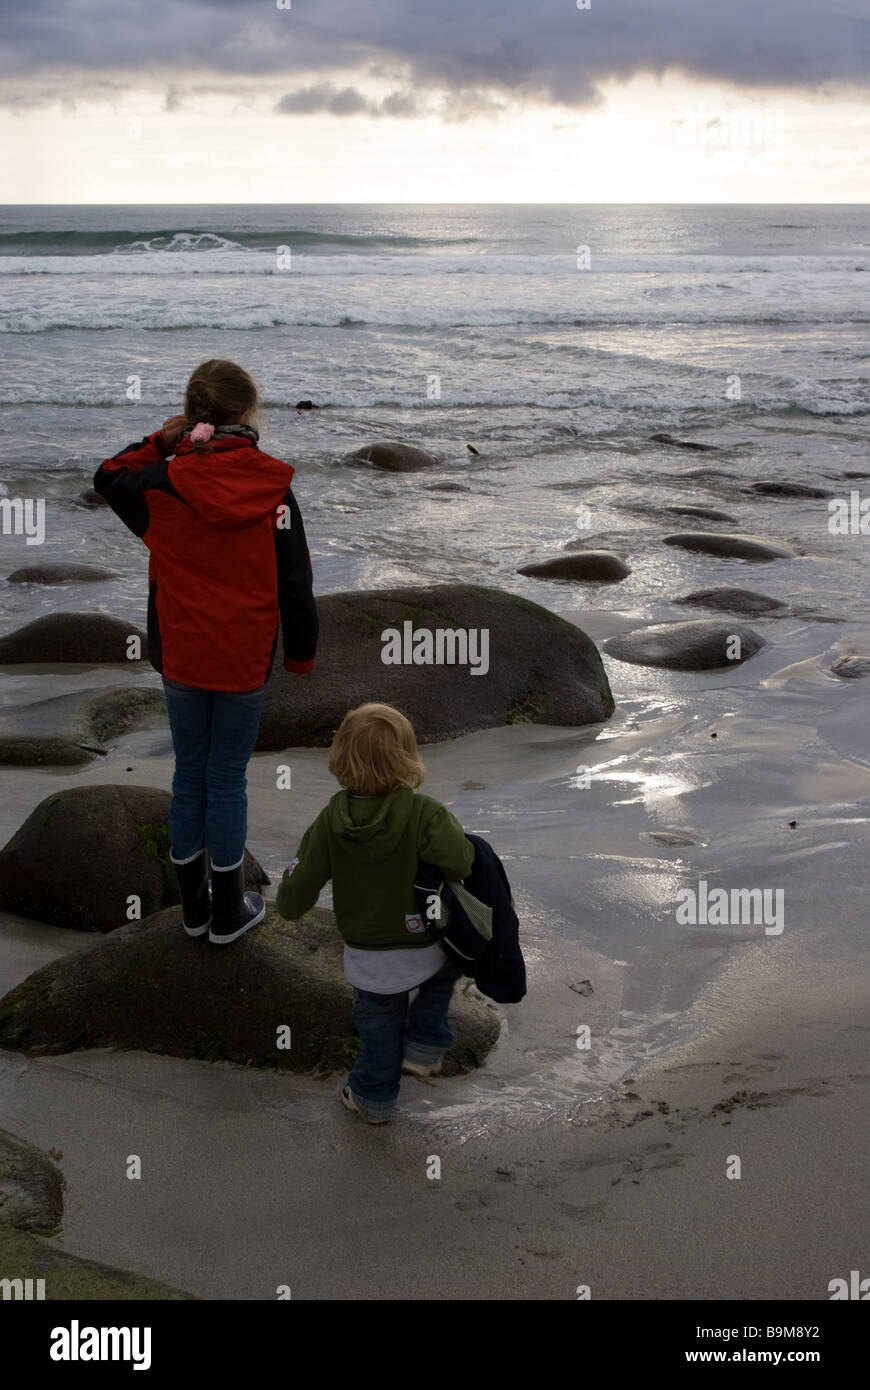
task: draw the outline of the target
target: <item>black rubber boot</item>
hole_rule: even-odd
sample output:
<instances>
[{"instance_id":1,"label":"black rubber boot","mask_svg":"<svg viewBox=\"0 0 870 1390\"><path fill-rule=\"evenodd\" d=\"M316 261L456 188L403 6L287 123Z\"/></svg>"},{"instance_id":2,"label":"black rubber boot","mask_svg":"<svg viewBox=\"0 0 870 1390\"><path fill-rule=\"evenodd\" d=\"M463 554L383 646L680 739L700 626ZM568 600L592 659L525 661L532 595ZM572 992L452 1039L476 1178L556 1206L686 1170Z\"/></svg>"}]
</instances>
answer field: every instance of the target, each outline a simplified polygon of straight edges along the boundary
<instances>
[{"instance_id":1,"label":"black rubber boot","mask_svg":"<svg viewBox=\"0 0 870 1390\"><path fill-rule=\"evenodd\" d=\"M229 944L262 921L265 915L265 902L261 895L252 891L246 892L244 884L245 869L243 860L230 869L216 869L212 864L212 918L209 933L209 941L216 944Z\"/></svg>"},{"instance_id":2,"label":"black rubber boot","mask_svg":"<svg viewBox=\"0 0 870 1390\"><path fill-rule=\"evenodd\" d=\"M208 857L205 849L195 858L185 863L178 863L170 856L175 872L181 896L184 930L188 936L197 937L204 935L211 927L212 913L208 881Z\"/></svg>"}]
</instances>

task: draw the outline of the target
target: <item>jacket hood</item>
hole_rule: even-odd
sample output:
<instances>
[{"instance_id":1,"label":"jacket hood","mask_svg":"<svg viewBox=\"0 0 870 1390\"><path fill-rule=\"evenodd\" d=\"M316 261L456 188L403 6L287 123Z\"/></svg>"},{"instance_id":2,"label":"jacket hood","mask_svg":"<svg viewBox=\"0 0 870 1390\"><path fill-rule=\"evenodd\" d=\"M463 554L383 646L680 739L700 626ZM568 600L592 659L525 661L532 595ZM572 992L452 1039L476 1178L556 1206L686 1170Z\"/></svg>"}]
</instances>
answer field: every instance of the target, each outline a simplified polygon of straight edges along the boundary
<instances>
[{"instance_id":1,"label":"jacket hood","mask_svg":"<svg viewBox=\"0 0 870 1390\"><path fill-rule=\"evenodd\" d=\"M329 808L329 826L346 850L364 862L377 862L391 856L405 832L412 810L414 793L407 787L399 787L382 798L354 798L346 791L339 792L332 798Z\"/></svg>"},{"instance_id":2,"label":"jacket hood","mask_svg":"<svg viewBox=\"0 0 870 1390\"><path fill-rule=\"evenodd\" d=\"M213 439L211 453L197 453L187 439L181 440L176 455L169 464L169 480L180 496L209 522L241 525L258 520L275 510L283 500L291 484L295 472L291 466L260 451L252 442L234 437Z\"/></svg>"}]
</instances>

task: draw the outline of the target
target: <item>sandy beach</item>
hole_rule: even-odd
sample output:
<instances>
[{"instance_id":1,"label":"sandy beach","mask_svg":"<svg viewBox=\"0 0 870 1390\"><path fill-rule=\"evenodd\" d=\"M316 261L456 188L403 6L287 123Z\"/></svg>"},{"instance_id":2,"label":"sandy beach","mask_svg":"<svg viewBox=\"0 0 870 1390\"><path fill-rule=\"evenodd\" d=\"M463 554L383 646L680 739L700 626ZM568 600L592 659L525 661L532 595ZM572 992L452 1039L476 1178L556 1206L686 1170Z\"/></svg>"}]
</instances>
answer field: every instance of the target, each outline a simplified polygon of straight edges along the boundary
<instances>
[{"instance_id":1,"label":"sandy beach","mask_svg":"<svg viewBox=\"0 0 870 1390\"><path fill-rule=\"evenodd\" d=\"M108 838L110 809L139 787L165 807L174 762L158 674L117 647L146 624L147 550L88 490L99 461L161 425L197 361L226 354L255 374L265 402L261 446L294 468L325 636L308 686L284 676L248 773L248 847L276 887L309 824L336 789L322 744L349 705L386 695L417 701L427 791L499 852L513 886L530 986L522 1003L497 1007L501 1033L479 1068L424 1083L406 1076L392 1125L369 1129L338 1102L346 1070L326 1075L245 1065L249 1052L88 1048L72 1024L53 1054L0 1045L0 1129L38 1148L64 1198L60 1220L32 1221L23 1263L59 1253L129 1272L197 1300L434 1300L829 1300L831 1282L868 1269L870 765L866 737L870 660L870 567L860 505L867 492L866 314L857 291L870 270L862 205L728 205L464 205L167 205L4 210L0 328L9 363L0 403L4 519L26 498L45 502L42 544L7 526L0 556L0 887L0 1001L35 971L112 942L35 907L52 868L32 846L22 886L3 880L5 845L58 792L116 787L93 820ZM381 629L405 630L421 594L447 585L469 631L492 624L487 674L433 667L412 692L410 668L382 664ZM79 905L79 863L96 863L121 903L124 871L83 817L62 860L64 909ZM159 828L148 817L141 849L162 891ZM374 466L370 451L384 444L392 461L413 449L413 471ZM10 1185L0 1137L0 1254ZM579 274L575 249L581 237L594 247L592 273ZM273 248L292 244L292 271L278 273ZM191 941L191 995L205 969Z\"/></svg>"},{"instance_id":2,"label":"sandy beach","mask_svg":"<svg viewBox=\"0 0 870 1390\"><path fill-rule=\"evenodd\" d=\"M721 801L731 768L742 766L754 817L764 819L758 788L773 789L777 811L799 811L800 826L776 832L798 837L788 856L789 920L783 935L683 932L648 915L663 878L704 848L657 845L642 835L679 818L680 797L600 825L614 788L594 779L580 827L596 873L563 910L534 898L523 856L505 862L518 883L531 993L521 1005L502 1007L503 1036L480 1073L426 1084L404 1079L398 1118L386 1132L368 1130L338 1106L337 1079L308 1079L137 1053L87 1052L33 1059L5 1051L0 1074L0 1128L59 1153L67 1188L60 1248L154 1277L202 1298L269 1299L284 1284L300 1299L574 1299L580 1285L604 1299L824 1299L831 1280L860 1266L867 1222L868 950L863 934L867 823L848 802L866 796L870 774L804 728L782 722L761 751L757 725L735 732L708 805ZM610 761L618 743L622 789L642 778L652 749L662 782L678 762L685 782L710 758L699 737L693 750L677 737L673 719L658 717L641 740L625 714L616 723L578 732L518 725L427 748L428 788L464 815L493 788L502 807L531 768L553 775L579 762ZM4 831L12 829L43 796L64 786L124 780L169 787L167 731L156 725L123 739L107 760L75 772L19 770L3 808ZM287 858L287 846L331 790L323 750L292 750L295 797L289 826L274 819L274 757L256 754L250 769L251 840L273 878ZM2 991L54 957L81 946L81 935L5 915L2 922ZM583 920L616 893L635 908L613 924L611 951L595 950ZM142 1183L127 1182L124 1164L131 1153L143 1159ZM497 808L480 808L474 828L497 825ZM591 1050L576 1048L578 1024L591 1027ZM546 838L533 831L525 849L531 860ZM726 1176L735 1155L741 1160L740 1179ZM441 1179L428 1177L433 1156L441 1161Z\"/></svg>"}]
</instances>

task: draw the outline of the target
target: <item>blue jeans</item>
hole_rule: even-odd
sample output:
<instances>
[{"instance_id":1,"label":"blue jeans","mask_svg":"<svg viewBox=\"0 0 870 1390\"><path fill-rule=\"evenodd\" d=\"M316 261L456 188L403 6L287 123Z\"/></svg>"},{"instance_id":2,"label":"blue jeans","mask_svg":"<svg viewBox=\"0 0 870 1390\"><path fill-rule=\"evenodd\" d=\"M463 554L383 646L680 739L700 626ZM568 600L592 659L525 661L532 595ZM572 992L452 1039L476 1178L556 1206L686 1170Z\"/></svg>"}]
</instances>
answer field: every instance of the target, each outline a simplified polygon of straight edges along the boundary
<instances>
[{"instance_id":1,"label":"blue jeans","mask_svg":"<svg viewBox=\"0 0 870 1390\"><path fill-rule=\"evenodd\" d=\"M172 787L170 816L171 858L177 862L189 861L207 847L214 867L221 869L234 867L243 858L247 828L246 769L257 738L266 688L244 693L212 691L179 684L164 678L163 682L176 761Z\"/></svg>"},{"instance_id":2,"label":"blue jeans","mask_svg":"<svg viewBox=\"0 0 870 1390\"><path fill-rule=\"evenodd\" d=\"M421 984L416 998L409 1008L409 991L390 994L380 994L353 988L353 1016L361 1044L359 1058L349 1076L349 1086L359 1109L372 1118L385 1118L391 1114L398 1096L403 1058L426 1065L436 1062L453 1042L454 1036L447 1022L447 1015L455 981L464 974L454 961L448 960L435 974Z\"/></svg>"}]
</instances>

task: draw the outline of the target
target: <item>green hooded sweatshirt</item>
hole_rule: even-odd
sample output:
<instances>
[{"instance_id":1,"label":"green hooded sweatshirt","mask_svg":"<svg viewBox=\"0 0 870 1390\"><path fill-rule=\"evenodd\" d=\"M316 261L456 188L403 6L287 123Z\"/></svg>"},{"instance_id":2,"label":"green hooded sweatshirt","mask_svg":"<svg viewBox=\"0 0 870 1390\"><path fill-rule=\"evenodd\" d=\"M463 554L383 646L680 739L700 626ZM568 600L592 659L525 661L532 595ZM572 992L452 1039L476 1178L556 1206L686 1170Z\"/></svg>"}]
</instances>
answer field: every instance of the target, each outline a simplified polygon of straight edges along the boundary
<instances>
[{"instance_id":1,"label":"green hooded sweatshirt","mask_svg":"<svg viewBox=\"0 0 870 1390\"><path fill-rule=\"evenodd\" d=\"M464 879L471 871L475 852L455 817L440 802L401 786L383 797L356 797L343 790L336 794L305 832L295 860L284 873L276 898L277 909L286 918L297 919L313 906L327 881L332 880L334 909L339 930L349 946L375 950L431 945L435 939L426 929L415 899L413 885L419 859L435 864L449 879Z\"/></svg>"}]
</instances>

